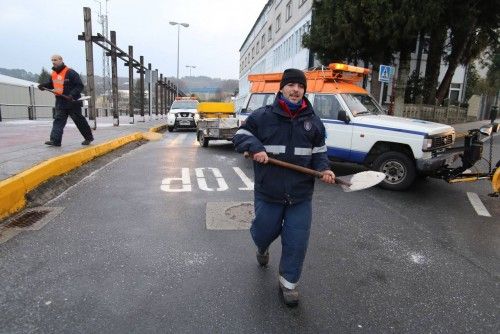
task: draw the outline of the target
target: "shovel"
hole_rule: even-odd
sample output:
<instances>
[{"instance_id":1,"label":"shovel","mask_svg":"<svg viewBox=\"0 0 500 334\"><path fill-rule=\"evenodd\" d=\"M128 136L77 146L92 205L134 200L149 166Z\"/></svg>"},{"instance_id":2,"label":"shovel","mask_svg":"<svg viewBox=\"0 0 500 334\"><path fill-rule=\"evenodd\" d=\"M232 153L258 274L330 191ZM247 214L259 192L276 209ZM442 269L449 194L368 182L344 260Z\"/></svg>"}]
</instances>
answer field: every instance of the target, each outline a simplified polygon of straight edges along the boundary
<instances>
[{"instance_id":1,"label":"shovel","mask_svg":"<svg viewBox=\"0 0 500 334\"><path fill-rule=\"evenodd\" d=\"M335 183L339 184L345 192L349 192L361 190L377 185L385 179L386 175L382 172L370 171L366 171L344 176L335 176ZM301 166L279 160L272 158L268 158L268 163L285 168L313 176L317 178L322 178L323 173L318 171ZM246 157L250 157L249 153L245 151L244 156Z\"/></svg>"}]
</instances>

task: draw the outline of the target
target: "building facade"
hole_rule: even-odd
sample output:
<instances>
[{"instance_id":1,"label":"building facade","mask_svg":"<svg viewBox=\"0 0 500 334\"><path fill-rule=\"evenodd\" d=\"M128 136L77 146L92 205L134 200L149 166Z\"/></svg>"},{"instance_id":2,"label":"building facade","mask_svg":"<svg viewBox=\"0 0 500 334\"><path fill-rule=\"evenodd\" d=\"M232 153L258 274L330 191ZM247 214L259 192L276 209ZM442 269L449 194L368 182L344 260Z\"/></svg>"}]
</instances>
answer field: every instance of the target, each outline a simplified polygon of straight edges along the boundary
<instances>
[{"instance_id":1,"label":"building facade","mask_svg":"<svg viewBox=\"0 0 500 334\"><path fill-rule=\"evenodd\" d=\"M311 22L313 0L269 0L264 7L240 49L239 96L247 95L249 88L248 75L254 73L280 72L287 68L293 67L305 70L311 66L310 50L302 47L302 35L309 30Z\"/></svg>"},{"instance_id":2,"label":"building facade","mask_svg":"<svg viewBox=\"0 0 500 334\"><path fill-rule=\"evenodd\" d=\"M302 47L302 35L308 31L313 22L312 11L313 0L269 0L264 7L242 45L240 49L239 86L239 93L238 100L243 100L249 92L250 86L248 79L248 74L279 72L291 67L305 70L312 67L321 65L314 57L309 49ZM464 102L466 77L466 68L459 65L454 74L448 95L450 102ZM393 93L392 81L385 89L383 98L378 100L388 104ZM420 63L420 76L424 77L427 58L426 48L424 45ZM410 74L417 68L418 41L415 50L411 55ZM440 70L439 82L441 81L447 69L447 65L443 63ZM396 54L394 64L386 64L395 66L395 71L397 75L399 60ZM369 92L371 85L369 80L366 87Z\"/></svg>"}]
</instances>

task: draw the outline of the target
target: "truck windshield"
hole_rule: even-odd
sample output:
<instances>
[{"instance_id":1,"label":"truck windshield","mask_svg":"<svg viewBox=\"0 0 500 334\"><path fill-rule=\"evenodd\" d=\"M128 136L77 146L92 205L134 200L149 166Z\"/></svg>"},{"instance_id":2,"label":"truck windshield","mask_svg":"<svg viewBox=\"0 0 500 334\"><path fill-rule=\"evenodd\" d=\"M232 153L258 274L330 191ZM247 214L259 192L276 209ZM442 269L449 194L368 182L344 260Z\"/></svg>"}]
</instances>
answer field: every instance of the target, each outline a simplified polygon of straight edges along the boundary
<instances>
[{"instance_id":1,"label":"truck windshield","mask_svg":"<svg viewBox=\"0 0 500 334\"><path fill-rule=\"evenodd\" d=\"M349 94L341 94L342 97L352 113L355 116L367 114L377 114L384 113L382 109L378 104L370 95L364 94L355 94L351 93Z\"/></svg>"},{"instance_id":2,"label":"truck windshield","mask_svg":"<svg viewBox=\"0 0 500 334\"><path fill-rule=\"evenodd\" d=\"M246 109L246 112L251 112L256 110L259 108L273 103L275 96L275 94L271 93L254 93L256 94L252 94L249 100L248 105Z\"/></svg>"},{"instance_id":3,"label":"truck windshield","mask_svg":"<svg viewBox=\"0 0 500 334\"><path fill-rule=\"evenodd\" d=\"M171 107L171 109L196 109L198 104L198 101L193 100L191 101L174 101Z\"/></svg>"}]
</instances>

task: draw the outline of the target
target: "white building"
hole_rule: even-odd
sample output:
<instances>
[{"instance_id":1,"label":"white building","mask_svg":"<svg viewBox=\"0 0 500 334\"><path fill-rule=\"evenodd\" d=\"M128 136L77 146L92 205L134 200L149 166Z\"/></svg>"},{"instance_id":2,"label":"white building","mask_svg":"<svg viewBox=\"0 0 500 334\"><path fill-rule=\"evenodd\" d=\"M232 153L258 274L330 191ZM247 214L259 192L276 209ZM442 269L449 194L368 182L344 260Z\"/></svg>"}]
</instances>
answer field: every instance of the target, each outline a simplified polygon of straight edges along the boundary
<instances>
[{"instance_id":1,"label":"white building","mask_svg":"<svg viewBox=\"0 0 500 334\"><path fill-rule=\"evenodd\" d=\"M254 73L280 72L291 67L305 70L312 66L312 62L309 49L302 48L302 35L310 29L312 10L312 0L269 0L264 7L240 49L239 96L245 96L249 90L248 75Z\"/></svg>"},{"instance_id":2,"label":"white building","mask_svg":"<svg viewBox=\"0 0 500 334\"><path fill-rule=\"evenodd\" d=\"M12 77L0 74L0 108L1 118L3 121L11 119L29 119L44 118L52 118L52 109L55 104L55 99L54 94L37 89L38 83L19 79Z\"/></svg>"},{"instance_id":3,"label":"white building","mask_svg":"<svg viewBox=\"0 0 500 334\"><path fill-rule=\"evenodd\" d=\"M254 73L260 73L281 72L290 67L305 70L314 66L320 65L308 49L302 47L302 35L309 30L312 21L312 10L313 0L269 0L264 7L242 45L240 49L239 93L238 99L242 99L248 94L250 87L248 80L248 75ZM455 71L449 93L450 100L463 101L465 91L466 71L463 66L459 66ZM421 77L425 74L427 55L425 48L422 56L420 69ZM411 62L410 75L416 67L418 46L411 55ZM385 89L385 102L389 102L389 96L392 92L392 85ZM439 79L441 81L447 69L446 65L442 63ZM398 60L396 56L395 64L397 73ZM371 86L368 82L368 91Z\"/></svg>"}]
</instances>

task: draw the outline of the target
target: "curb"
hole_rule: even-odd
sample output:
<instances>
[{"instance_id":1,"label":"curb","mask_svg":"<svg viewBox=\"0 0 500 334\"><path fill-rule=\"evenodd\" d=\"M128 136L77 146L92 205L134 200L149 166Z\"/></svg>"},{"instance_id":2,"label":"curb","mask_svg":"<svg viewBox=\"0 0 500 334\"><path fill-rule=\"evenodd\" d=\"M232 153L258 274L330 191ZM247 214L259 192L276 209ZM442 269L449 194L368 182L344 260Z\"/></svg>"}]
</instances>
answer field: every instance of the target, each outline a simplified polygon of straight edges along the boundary
<instances>
[{"instance_id":1,"label":"curb","mask_svg":"<svg viewBox=\"0 0 500 334\"><path fill-rule=\"evenodd\" d=\"M102 143L49 159L10 178L0 181L0 219L3 219L11 215L24 208L26 204L26 194L51 178L64 174L96 158L131 142L144 139L149 141L161 139L162 134L156 133L166 128L166 124L156 127L150 128L148 132L136 132L126 136L118 138Z\"/></svg>"}]
</instances>

